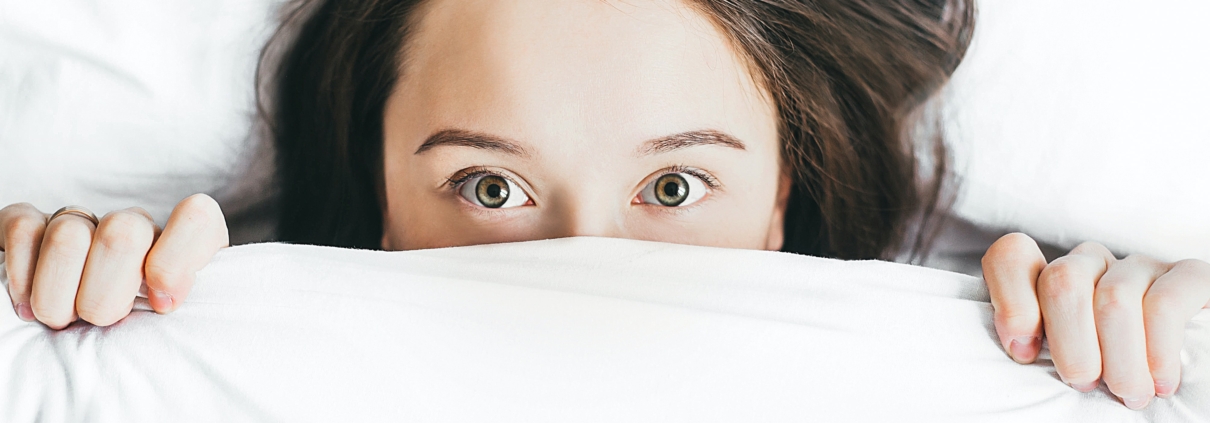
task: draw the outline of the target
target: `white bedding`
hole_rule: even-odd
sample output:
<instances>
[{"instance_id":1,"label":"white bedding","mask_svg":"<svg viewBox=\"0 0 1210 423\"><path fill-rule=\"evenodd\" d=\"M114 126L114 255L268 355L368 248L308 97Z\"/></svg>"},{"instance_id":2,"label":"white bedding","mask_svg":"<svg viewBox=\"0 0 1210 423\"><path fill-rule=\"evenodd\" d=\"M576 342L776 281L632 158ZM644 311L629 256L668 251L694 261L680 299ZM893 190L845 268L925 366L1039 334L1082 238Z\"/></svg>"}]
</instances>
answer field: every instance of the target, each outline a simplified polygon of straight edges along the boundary
<instances>
[{"instance_id":1,"label":"white bedding","mask_svg":"<svg viewBox=\"0 0 1210 423\"><path fill-rule=\"evenodd\" d=\"M1084 241L1099 241L1120 255L1140 253L1174 261L1193 257L1210 262L1210 165L1210 80L1207 76L1210 65L1210 0L1107 1L1097 0L979 0L977 30L969 52L944 94L945 124L955 161L953 169L961 189L953 213L983 228L1022 231L1044 242L1069 249Z\"/></svg>"},{"instance_id":2,"label":"white bedding","mask_svg":"<svg viewBox=\"0 0 1210 423\"><path fill-rule=\"evenodd\" d=\"M1101 241L1118 254L1143 253L1170 260L1194 258L1210 261L1210 165L1210 78L1204 77L1210 66L1210 2L1203 0L1156 0L1145 2L1089 0L979 0L976 33L968 55L941 97L959 190L953 210L958 217L992 232L1022 231L1044 242L1068 249L1083 241ZM271 230L272 154L254 129L253 81L259 52L276 25L283 0L170 0L40 1L0 0L0 206L27 201L48 212L73 203L102 213L133 206L144 207L163 225L176 202L199 191L214 195L228 215L233 243L276 239Z\"/></svg>"},{"instance_id":3,"label":"white bedding","mask_svg":"<svg viewBox=\"0 0 1210 423\"><path fill-rule=\"evenodd\" d=\"M225 249L201 274L188 304L172 315L157 316L141 301L132 315L108 329L78 323L59 333L18 321L11 311L0 311L0 421L16 423L38 421L807 421L1135 421L1182 422L1210 420L1210 313L1203 312L1189 327L1180 393L1138 412L1125 409L1105 388L1083 395L1059 382L1045 350L1039 363L1022 367L1006 357L995 339L986 291L980 279L942 271L884 262L846 262L767 252L742 251L598 238L570 239L410 252L372 252L271 243Z\"/></svg>"}]
</instances>

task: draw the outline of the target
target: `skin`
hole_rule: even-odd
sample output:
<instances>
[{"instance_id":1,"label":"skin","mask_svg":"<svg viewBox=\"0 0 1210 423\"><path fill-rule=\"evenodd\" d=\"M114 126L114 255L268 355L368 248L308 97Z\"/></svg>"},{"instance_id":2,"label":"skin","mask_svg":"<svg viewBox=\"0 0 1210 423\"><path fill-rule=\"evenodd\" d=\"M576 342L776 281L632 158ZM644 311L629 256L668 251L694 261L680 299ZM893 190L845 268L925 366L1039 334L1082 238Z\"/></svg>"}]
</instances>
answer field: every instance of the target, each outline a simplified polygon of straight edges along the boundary
<instances>
[{"instance_id":1,"label":"skin","mask_svg":"<svg viewBox=\"0 0 1210 423\"><path fill-rule=\"evenodd\" d=\"M675 1L433 0L420 14L399 82L384 113L384 250L402 250L579 236L604 236L721 247L778 250L783 242L782 226L789 184L780 167L776 111L742 57L705 15ZM1118 260L1101 245L1086 243L1049 264L1034 241L1024 234L1010 234L993 244L982 261L1000 339L1009 356L1022 364L1036 361L1042 338L1047 337L1059 376L1080 392L1095 389L1102 381L1131 408L1144 408L1154 395L1169 396L1180 386L1180 353L1186 323L1210 302L1210 264L1194 260L1169 263L1141 256ZM150 305L161 314L177 309L187 297L195 275L228 240L223 214L212 198L198 194L179 203L161 234L146 212L136 208L107 214L98 225L73 215L47 222L48 215L24 203L0 209L0 250L5 250L13 306L20 318L60 329L79 319L105 327L128 315L141 282L147 283ZM684 166L717 182L718 187L690 186L705 195L695 202L672 207L649 201L644 188L667 173L698 177L669 166ZM514 181L510 194L529 197L516 207L492 209L478 204L475 192L453 183L469 169L490 171Z\"/></svg>"},{"instance_id":2,"label":"skin","mask_svg":"<svg viewBox=\"0 0 1210 423\"><path fill-rule=\"evenodd\" d=\"M1014 233L1001 238L991 246L983 258L983 271L992 299L995 327L1005 349L1014 360L1024 364L1034 362L1039 354L1042 338L1047 337L1052 358L1061 380L1083 393L1096 389L1101 381L1131 409L1145 408L1155 396L1169 398L1180 385L1181 353L1186 325L1201 309L1210 307L1210 264L1199 260L1186 260L1170 263L1141 255L1133 255L1119 261L1105 246L1095 243L1082 243L1066 255L1048 263L1034 240L1024 234Z\"/></svg>"},{"instance_id":3,"label":"skin","mask_svg":"<svg viewBox=\"0 0 1210 423\"><path fill-rule=\"evenodd\" d=\"M207 264L218 250L229 245L227 229L221 209L213 199L203 194L197 194L183 200L174 209L164 229L158 227L147 212L137 207L111 212L100 218L98 225L83 217L68 214L48 221L51 216L26 203L13 204L0 210L0 251L6 251L5 263L9 279L9 292L16 314L23 320L40 322L53 329L62 329L80 319L99 326L107 326L117 322L129 314L141 284L146 284L149 304L158 313L168 313L180 307L193 285L195 273Z\"/></svg>"},{"instance_id":4,"label":"skin","mask_svg":"<svg viewBox=\"0 0 1210 423\"><path fill-rule=\"evenodd\" d=\"M404 250L573 236L605 236L750 249L779 249L782 242L782 217L789 184L781 179L776 110L747 70L746 63L706 17L676 2L506 1L434 1L425 10L396 91L388 101L384 124L385 222L383 248ZM515 180L535 205L493 210L478 206L448 187L447 180L462 170L481 165ZM722 184L694 204L674 208L634 202L642 189L670 166L685 165L712 175ZM744 149L715 145L700 145L652 155L641 153L646 141L695 130L713 130L741 141ZM445 145L416 153L429 136L448 129L476 132L514 142L526 154L512 154L495 149Z\"/></svg>"}]
</instances>

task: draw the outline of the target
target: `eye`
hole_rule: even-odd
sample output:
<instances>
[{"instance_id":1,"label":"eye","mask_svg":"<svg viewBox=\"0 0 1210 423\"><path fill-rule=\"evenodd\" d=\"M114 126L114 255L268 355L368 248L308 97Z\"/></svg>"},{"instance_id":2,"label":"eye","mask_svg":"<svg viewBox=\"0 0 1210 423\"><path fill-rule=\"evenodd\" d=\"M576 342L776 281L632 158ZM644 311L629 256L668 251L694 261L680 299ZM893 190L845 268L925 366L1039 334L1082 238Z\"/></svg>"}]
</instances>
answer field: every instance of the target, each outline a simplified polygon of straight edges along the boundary
<instances>
[{"instance_id":1,"label":"eye","mask_svg":"<svg viewBox=\"0 0 1210 423\"><path fill-rule=\"evenodd\" d=\"M639 195L641 202L647 204L658 204L669 207L687 206L700 200L708 191L705 183L697 176L683 172L664 174L643 188Z\"/></svg>"},{"instance_id":2,"label":"eye","mask_svg":"<svg viewBox=\"0 0 1210 423\"><path fill-rule=\"evenodd\" d=\"M491 209L516 207L526 205L529 201L529 196L512 181L502 176L493 174L482 174L470 178L463 182L459 192L462 197L474 204Z\"/></svg>"}]
</instances>

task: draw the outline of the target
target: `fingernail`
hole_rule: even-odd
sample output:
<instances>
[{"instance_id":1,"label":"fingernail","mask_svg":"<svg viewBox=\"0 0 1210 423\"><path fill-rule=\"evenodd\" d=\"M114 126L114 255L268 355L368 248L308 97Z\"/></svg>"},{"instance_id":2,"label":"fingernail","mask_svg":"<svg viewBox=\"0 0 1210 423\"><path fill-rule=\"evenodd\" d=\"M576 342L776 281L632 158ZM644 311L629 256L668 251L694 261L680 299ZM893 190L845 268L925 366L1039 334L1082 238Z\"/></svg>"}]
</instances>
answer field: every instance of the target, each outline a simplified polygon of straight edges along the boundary
<instances>
[{"instance_id":1,"label":"fingernail","mask_svg":"<svg viewBox=\"0 0 1210 423\"><path fill-rule=\"evenodd\" d=\"M27 303L21 303L16 305L15 309L16 313L20 319L27 322L31 322L36 319L29 304Z\"/></svg>"},{"instance_id":2,"label":"fingernail","mask_svg":"<svg viewBox=\"0 0 1210 423\"><path fill-rule=\"evenodd\" d=\"M1120 398L1127 407L1133 410L1139 410L1146 407L1150 401L1151 397L1139 397L1135 398Z\"/></svg>"},{"instance_id":3,"label":"fingernail","mask_svg":"<svg viewBox=\"0 0 1210 423\"><path fill-rule=\"evenodd\" d=\"M1086 393L1096 389L1099 385L1099 379L1091 382L1081 383L1070 383L1069 386L1078 391L1084 393Z\"/></svg>"},{"instance_id":4,"label":"fingernail","mask_svg":"<svg viewBox=\"0 0 1210 423\"><path fill-rule=\"evenodd\" d=\"M1038 352L1035 343L1040 344L1040 338L1036 337L1018 337L1011 340L1010 345L1010 354L1015 361L1024 364L1031 362L1036 358Z\"/></svg>"},{"instance_id":5,"label":"fingernail","mask_svg":"<svg viewBox=\"0 0 1210 423\"><path fill-rule=\"evenodd\" d=\"M1170 382L1158 381L1154 383L1155 385L1156 396L1163 398L1168 398L1173 395L1176 389L1176 384Z\"/></svg>"},{"instance_id":6,"label":"fingernail","mask_svg":"<svg viewBox=\"0 0 1210 423\"><path fill-rule=\"evenodd\" d=\"M173 310L174 301L171 295L162 291L151 289L150 288L148 298L149 302L153 309L158 313L167 313Z\"/></svg>"}]
</instances>

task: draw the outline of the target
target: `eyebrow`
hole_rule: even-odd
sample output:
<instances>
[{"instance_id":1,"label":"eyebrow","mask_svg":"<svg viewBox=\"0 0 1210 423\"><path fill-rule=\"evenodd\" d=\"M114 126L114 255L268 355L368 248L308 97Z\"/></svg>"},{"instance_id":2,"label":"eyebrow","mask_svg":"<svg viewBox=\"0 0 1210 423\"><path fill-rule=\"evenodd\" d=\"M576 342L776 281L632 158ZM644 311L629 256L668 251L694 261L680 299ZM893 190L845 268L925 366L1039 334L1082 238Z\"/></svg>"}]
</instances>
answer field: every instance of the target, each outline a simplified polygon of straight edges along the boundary
<instances>
[{"instance_id":1,"label":"eyebrow","mask_svg":"<svg viewBox=\"0 0 1210 423\"><path fill-rule=\"evenodd\" d=\"M439 146L459 146L503 152L512 155L526 157L530 156L529 151L516 142L490 134L458 129L446 129L430 135L414 154L418 155Z\"/></svg>"},{"instance_id":2,"label":"eyebrow","mask_svg":"<svg viewBox=\"0 0 1210 423\"><path fill-rule=\"evenodd\" d=\"M459 146L496 151L517 156L528 157L532 154L518 142L489 134L459 129L446 129L430 135L414 153L418 155L440 146ZM638 149L639 155L649 155L660 154L695 146L708 145L718 145L746 151L746 146L736 138L726 133L714 130L694 130L662 137L646 141Z\"/></svg>"},{"instance_id":3,"label":"eyebrow","mask_svg":"<svg viewBox=\"0 0 1210 423\"><path fill-rule=\"evenodd\" d=\"M644 143L638 150L640 155L649 155L665 153L689 147L704 145L718 145L746 151L746 146L736 138L726 133L714 130L695 130L676 134L650 140Z\"/></svg>"}]
</instances>

